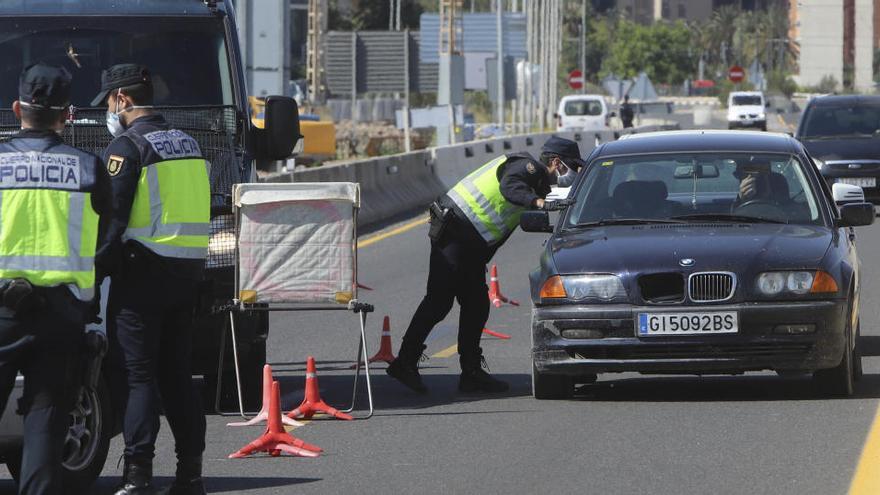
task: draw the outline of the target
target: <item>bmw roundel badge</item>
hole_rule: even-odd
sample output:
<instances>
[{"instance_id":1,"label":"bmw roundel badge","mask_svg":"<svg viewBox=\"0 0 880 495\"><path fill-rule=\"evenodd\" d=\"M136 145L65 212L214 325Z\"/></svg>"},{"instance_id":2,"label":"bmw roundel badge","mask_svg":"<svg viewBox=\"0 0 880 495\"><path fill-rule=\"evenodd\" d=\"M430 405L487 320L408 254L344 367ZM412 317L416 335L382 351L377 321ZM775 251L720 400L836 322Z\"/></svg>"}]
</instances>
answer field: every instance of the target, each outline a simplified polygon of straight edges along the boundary
<instances>
[{"instance_id":1,"label":"bmw roundel badge","mask_svg":"<svg viewBox=\"0 0 880 495\"><path fill-rule=\"evenodd\" d=\"M689 267L694 265L695 264L695 260L690 258L684 258L679 261L680 265L684 267Z\"/></svg>"}]
</instances>

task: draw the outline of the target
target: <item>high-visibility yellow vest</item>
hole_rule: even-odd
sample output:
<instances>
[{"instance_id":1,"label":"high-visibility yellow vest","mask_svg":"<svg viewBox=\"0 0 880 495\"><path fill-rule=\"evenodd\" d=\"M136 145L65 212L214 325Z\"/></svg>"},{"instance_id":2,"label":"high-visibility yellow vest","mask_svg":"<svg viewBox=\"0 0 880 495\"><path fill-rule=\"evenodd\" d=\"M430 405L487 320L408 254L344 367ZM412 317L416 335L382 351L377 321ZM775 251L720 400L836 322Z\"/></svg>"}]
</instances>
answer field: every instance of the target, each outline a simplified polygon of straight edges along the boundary
<instances>
[{"instance_id":1,"label":"high-visibility yellow vest","mask_svg":"<svg viewBox=\"0 0 880 495\"><path fill-rule=\"evenodd\" d=\"M91 193L79 189L86 175L94 175L94 171L86 173L84 161L93 157L72 149L70 154L29 151L0 152L0 278L7 279L22 278L39 287L68 286L78 299L86 301L93 299L95 282L95 256L97 244L99 217L91 205ZM101 166L95 158L92 167Z\"/></svg>"},{"instance_id":2,"label":"high-visibility yellow vest","mask_svg":"<svg viewBox=\"0 0 880 495\"><path fill-rule=\"evenodd\" d=\"M490 245L503 241L518 225L524 208L507 201L501 193L498 173L508 160L507 156L503 155L492 160L470 174L463 179L447 193L474 226L484 240Z\"/></svg>"},{"instance_id":3,"label":"high-visibility yellow vest","mask_svg":"<svg viewBox=\"0 0 880 495\"><path fill-rule=\"evenodd\" d=\"M207 161L202 158L194 140L182 132L171 130L151 133L144 136L153 146L155 152L165 159L142 166L127 227L122 236L123 242L131 240L137 241L160 256L190 259L206 259L209 239L211 194ZM162 148L163 144L181 141L191 140L192 150L182 154L182 158L176 158Z\"/></svg>"}]
</instances>

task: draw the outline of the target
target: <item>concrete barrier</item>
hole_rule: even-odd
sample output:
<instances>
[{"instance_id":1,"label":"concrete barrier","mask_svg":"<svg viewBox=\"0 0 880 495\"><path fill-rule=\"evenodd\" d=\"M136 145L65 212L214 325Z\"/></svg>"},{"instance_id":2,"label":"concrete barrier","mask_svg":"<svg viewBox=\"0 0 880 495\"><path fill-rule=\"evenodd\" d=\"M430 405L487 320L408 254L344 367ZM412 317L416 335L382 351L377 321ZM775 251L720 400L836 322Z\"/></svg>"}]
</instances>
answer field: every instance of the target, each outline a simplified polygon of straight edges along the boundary
<instances>
[{"instance_id":1,"label":"concrete barrier","mask_svg":"<svg viewBox=\"0 0 880 495\"><path fill-rule=\"evenodd\" d=\"M577 141L584 158L598 145L617 138L617 133L610 131L584 131L519 135L476 141L381 157L336 163L319 167L301 169L291 172L270 174L261 178L261 182L358 182L361 186L362 205L359 214L359 224L367 225L413 209L425 207L472 171L501 154L527 151L537 158L545 141L554 135ZM664 130L677 125L639 127L626 131L631 133Z\"/></svg>"}]
</instances>

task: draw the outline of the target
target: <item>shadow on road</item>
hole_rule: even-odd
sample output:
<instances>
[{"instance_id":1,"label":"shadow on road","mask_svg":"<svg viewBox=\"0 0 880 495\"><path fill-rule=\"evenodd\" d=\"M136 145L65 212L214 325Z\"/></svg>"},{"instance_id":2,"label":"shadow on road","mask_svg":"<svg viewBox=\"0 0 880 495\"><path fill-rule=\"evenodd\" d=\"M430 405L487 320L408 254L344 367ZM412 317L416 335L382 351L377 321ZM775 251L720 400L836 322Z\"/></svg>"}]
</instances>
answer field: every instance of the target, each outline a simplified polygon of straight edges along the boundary
<instances>
[{"instance_id":1,"label":"shadow on road","mask_svg":"<svg viewBox=\"0 0 880 495\"><path fill-rule=\"evenodd\" d=\"M422 410L452 404L462 404L493 400L531 396L530 376L526 374L493 374L498 378L510 384L510 390L502 394L464 394L457 391L459 374L431 374L423 375L424 381L430 392L423 396L410 391L385 374L385 366L371 370L375 411L376 416L449 414L449 412L418 412ZM340 408L348 407L351 399L353 371L328 373L321 374L319 369L319 387L322 398L333 407ZM299 405L304 395L304 378L301 374L287 375L276 373L274 379L280 382L282 394L282 410L286 412ZM356 411L364 411L367 406L366 390L362 375L359 385ZM519 409L515 411L482 411L481 413L495 413L532 412Z\"/></svg>"},{"instance_id":2,"label":"shadow on road","mask_svg":"<svg viewBox=\"0 0 880 495\"><path fill-rule=\"evenodd\" d=\"M279 477L244 477L222 476L205 476L205 483L208 493L239 493L259 489L294 486L321 481L321 478ZM92 488L95 495L110 495L121 480L116 477L104 477L99 479ZM155 477L153 481L154 485L161 488L170 485L173 481L173 477Z\"/></svg>"},{"instance_id":3,"label":"shadow on road","mask_svg":"<svg viewBox=\"0 0 880 495\"><path fill-rule=\"evenodd\" d=\"M861 336L859 340L860 350L862 356L880 356L880 336Z\"/></svg>"},{"instance_id":4,"label":"shadow on road","mask_svg":"<svg viewBox=\"0 0 880 495\"><path fill-rule=\"evenodd\" d=\"M817 388L809 376L797 377L782 377L769 375L757 376L741 376L683 377L649 377L614 380L601 380L594 384L581 387L576 391L575 400L622 402L710 402L825 400L836 398L824 394ZM857 382L853 396L839 399L873 399L880 398L880 374L865 374L861 380Z\"/></svg>"}]
</instances>

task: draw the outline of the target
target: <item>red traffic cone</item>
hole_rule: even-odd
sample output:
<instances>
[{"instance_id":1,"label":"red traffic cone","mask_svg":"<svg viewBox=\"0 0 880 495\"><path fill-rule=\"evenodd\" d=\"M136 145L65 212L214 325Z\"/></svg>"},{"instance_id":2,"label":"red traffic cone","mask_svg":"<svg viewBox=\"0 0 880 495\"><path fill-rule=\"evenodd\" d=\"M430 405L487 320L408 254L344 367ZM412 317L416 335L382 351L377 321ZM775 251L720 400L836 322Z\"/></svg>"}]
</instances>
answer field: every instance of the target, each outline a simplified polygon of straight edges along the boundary
<instances>
[{"instance_id":1,"label":"red traffic cone","mask_svg":"<svg viewBox=\"0 0 880 495\"><path fill-rule=\"evenodd\" d=\"M490 274L490 278L489 299L496 308L500 308L504 302L515 306L519 306L519 302L505 297L501 292L498 276L497 265L493 264Z\"/></svg>"},{"instance_id":2,"label":"red traffic cone","mask_svg":"<svg viewBox=\"0 0 880 495\"><path fill-rule=\"evenodd\" d=\"M268 418L271 401L272 388L273 384L272 371L269 364L265 364L263 369L262 404L260 412L253 418L247 421L241 422L236 422L228 423L227 426L249 426L259 424L265 422ZM302 426L305 424L282 415L282 420L283 424L294 427Z\"/></svg>"},{"instance_id":3,"label":"red traffic cone","mask_svg":"<svg viewBox=\"0 0 880 495\"><path fill-rule=\"evenodd\" d=\"M487 328L483 328L482 332L488 335L501 339L510 339L511 337L512 336L499 332L497 332Z\"/></svg>"},{"instance_id":4,"label":"red traffic cone","mask_svg":"<svg viewBox=\"0 0 880 495\"><path fill-rule=\"evenodd\" d=\"M386 315L383 322L383 326L380 339L380 347L378 351L375 355L368 359L369 364L379 361L383 361L390 364L395 360L395 356L393 355L392 348L390 325L390 318ZM356 367L356 364L351 366L352 369Z\"/></svg>"},{"instance_id":5,"label":"red traffic cone","mask_svg":"<svg viewBox=\"0 0 880 495\"><path fill-rule=\"evenodd\" d=\"M266 452L275 457L280 456L282 451L294 456L309 457L317 457L322 450L318 447L307 443L287 433L282 426L282 416L280 408L280 385L276 380L272 386L267 429L260 437L229 456L229 458L241 458L257 452Z\"/></svg>"},{"instance_id":6,"label":"red traffic cone","mask_svg":"<svg viewBox=\"0 0 880 495\"><path fill-rule=\"evenodd\" d=\"M307 359L306 381L305 388L305 397L301 405L286 415L290 418L303 417L309 420L315 413L320 412L328 414L340 419L349 420L353 420L352 416L342 412L328 405L321 399L319 391L316 372L315 359L310 355Z\"/></svg>"}]
</instances>

